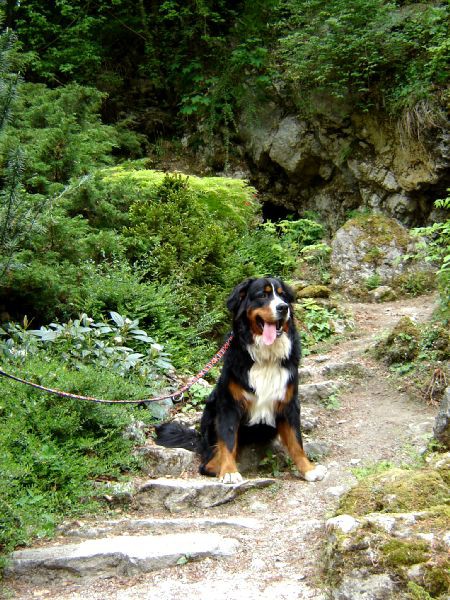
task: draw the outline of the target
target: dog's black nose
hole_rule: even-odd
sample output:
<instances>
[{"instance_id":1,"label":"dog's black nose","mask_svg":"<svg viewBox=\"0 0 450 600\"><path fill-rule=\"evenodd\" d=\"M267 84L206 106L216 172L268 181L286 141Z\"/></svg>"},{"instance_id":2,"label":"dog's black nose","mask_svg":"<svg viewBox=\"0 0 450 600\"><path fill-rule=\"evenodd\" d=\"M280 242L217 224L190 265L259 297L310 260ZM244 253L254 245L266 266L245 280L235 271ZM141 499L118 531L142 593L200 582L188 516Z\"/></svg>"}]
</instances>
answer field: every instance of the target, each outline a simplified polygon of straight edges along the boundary
<instances>
[{"instance_id":1,"label":"dog's black nose","mask_svg":"<svg viewBox=\"0 0 450 600\"><path fill-rule=\"evenodd\" d=\"M287 303L281 303L277 305L277 312L280 316L285 317L287 314L289 306Z\"/></svg>"}]
</instances>

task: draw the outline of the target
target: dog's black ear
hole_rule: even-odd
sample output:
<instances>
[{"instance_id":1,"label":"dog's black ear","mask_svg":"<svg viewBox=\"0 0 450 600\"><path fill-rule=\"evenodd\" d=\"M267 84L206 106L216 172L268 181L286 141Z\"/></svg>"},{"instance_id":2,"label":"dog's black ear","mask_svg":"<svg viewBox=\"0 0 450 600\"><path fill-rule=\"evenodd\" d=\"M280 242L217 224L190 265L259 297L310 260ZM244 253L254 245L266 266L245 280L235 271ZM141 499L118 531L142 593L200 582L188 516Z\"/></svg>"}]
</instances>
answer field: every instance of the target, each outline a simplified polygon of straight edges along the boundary
<instances>
[{"instance_id":1,"label":"dog's black ear","mask_svg":"<svg viewBox=\"0 0 450 600\"><path fill-rule=\"evenodd\" d=\"M293 289L289 286L283 282L282 281L282 285L284 293L284 294L288 303L291 304L295 302L296 296L296 295Z\"/></svg>"},{"instance_id":2,"label":"dog's black ear","mask_svg":"<svg viewBox=\"0 0 450 600\"><path fill-rule=\"evenodd\" d=\"M248 289L251 283L256 280L251 278L242 282L236 286L227 301L227 307L232 313L236 314L242 302L245 298L247 294Z\"/></svg>"}]
</instances>

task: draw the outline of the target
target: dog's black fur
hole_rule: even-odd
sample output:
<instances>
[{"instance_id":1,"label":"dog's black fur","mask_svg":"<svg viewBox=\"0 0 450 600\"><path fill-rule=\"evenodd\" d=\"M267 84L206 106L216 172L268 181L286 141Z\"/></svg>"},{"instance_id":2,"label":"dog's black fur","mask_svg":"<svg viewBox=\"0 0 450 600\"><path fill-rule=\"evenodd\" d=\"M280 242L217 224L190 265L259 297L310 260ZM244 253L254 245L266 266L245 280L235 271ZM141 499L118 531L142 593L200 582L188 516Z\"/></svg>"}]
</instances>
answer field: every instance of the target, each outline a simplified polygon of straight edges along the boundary
<instances>
[{"instance_id":1,"label":"dog's black fur","mask_svg":"<svg viewBox=\"0 0 450 600\"><path fill-rule=\"evenodd\" d=\"M227 306L233 315L233 339L224 359L224 365L217 384L206 403L201 421L200 433L178 423L168 423L157 427L157 443L169 447L179 447L200 452L202 461L199 473L223 478L228 474L235 474L239 477L235 461L240 445L256 442L268 442L279 434L298 468L303 475L314 468L304 454L300 429L300 409L298 397L298 369L300 357L300 343L294 322L293 311L294 293L284 282L275 278L247 279L236 287L227 301ZM254 415L255 407L263 395L266 399L266 413ZM260 389L253 388L250 382L252 375ZM272 390L273 381L280 381L279 389ZM251 371L256 362L256 371ZM268 397L266 389L271 391Z\"/></svg>"}]
</instances>

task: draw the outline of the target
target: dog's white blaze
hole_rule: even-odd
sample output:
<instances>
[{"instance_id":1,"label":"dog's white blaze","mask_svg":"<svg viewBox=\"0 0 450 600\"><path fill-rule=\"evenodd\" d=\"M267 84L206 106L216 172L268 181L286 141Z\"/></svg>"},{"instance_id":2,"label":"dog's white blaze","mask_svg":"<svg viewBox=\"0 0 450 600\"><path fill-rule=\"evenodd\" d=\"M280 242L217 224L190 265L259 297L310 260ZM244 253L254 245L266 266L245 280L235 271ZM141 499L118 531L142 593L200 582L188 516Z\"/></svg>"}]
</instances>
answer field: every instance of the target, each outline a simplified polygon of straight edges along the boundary
<instances>
[{"instance_id":1,"label":"dog's white blaze","mask_svg":"<svg viewBox=\"0 0 450 600\"><path fill-rule=\"evenodd\" d=\"M278 316L277 311L277 307L281 304L285 304L284 300L279 296L277 294L273 285L272 283L271 285L273 292L273 298L270 303L269 306L271 310L273 319L276 320ZM288 308L288 314L287 312L286 320L288 320L290 316L290 312Z\"/></svg>"},{"instance_id":2,"label":"dog's white blaze","mask_svg":"<svg viewBox=\"0 0 450 600\"><path fill-rule=\"evenodd\" d=\"M249 425L264 423L275 427L275 416L274 411L275 403L284 398L289 377L289 373L287 369L281 366L281 361L289 356L291 348L291 341L284 332L272 345L268 346L263 343L262 336L255 336L255 341L247 349L254 363L249 372L249 385L256 391L252 393L246 393L246 398L251 404Z\"/></svg>"}]
</instances>

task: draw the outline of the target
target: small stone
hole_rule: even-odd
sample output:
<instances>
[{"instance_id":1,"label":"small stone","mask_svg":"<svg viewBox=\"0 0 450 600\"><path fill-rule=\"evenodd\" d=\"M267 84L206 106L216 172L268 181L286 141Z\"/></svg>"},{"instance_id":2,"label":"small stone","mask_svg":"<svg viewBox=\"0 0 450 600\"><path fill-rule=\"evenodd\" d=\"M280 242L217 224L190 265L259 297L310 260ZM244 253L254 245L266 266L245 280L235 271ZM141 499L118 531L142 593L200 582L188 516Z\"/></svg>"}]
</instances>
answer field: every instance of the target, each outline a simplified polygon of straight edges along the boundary
<instances>
[{"instance_id":1,"label":"small stone","mask_svg":"<svg viewBox=\"0 0 450 600\"><path fill-rule=\"evenodd\" d=\"M396 519L393 517L388 515L384 515L377 513L373 513L375 514L370 514L366 516L366 520L370 523L372 523L378 527L385 530L386 532L391 533L394 529L396 525Z\"/></svg>"},{"instance_id":2,"label":"small stone","mask_svg":"<svg viewBox=\"0 0 450 600\"><path fill-rule=\"evenodd\" d=\"M419 583L423 580L424 570L424 566L420 564L415 564L410 567L407 571L407 575L408 579Z\"/></svg>"},{"instance_id":3,"label":"small stone","mask_svg":"<svg viewBox=\"0 0 450 600\"><path fill-rule=\"evenodd\" d=\"M314 361L317 363L321 363L326 362L330 360L330 357L327 355L320 355L316 357L315 356Z\"/></svg>"},{"instance_id":4,"label":"small stone","mask_svg":"<svg viewBox=\"0 0 450 600\"><path fill-rule=\"evenodd\" d=\"M355 458L350 460L350 465L355 466L361 463L361 459L360 459Z\"/></svg>"},{"instance_id":5,"label":"small stone","mask_svg":"<svg viewBox=\"0 0 450 600\"><path fill-rule=\"evenodd\" d=\"M154 478L163 477L178 477L187 472L196 472L198 467L198 458L196 453L180 448L167 448L156 445L154 446L144 446L136 449L135 453L144 459L143 462L142 471L147 475Z\"/></svg>"},{"instance_id":6,"label":"small stone","mask_svg":"<svg viewBox=\"0 0 450 600\"><path fill-rule=\"evenodd\" d=\"M394 581L386 574L380 574L378 575L370 575L363 578L359 577L345 576L339 588L332 591L331 597L335 600L390 600L395 589Z\"/></svg>"},{"instance_id":7,"label":"small stone","mask_svg":"<svg viewBox=\"0 0 450 600\"><path fill-rule=\"evenodd\" d=\"M262 559L254 558L251 563L251 567L256 570L261 570L266 568L266 564L265 563Z\"/></svg>"},{"instance_id":8,"label":"small stone","mask_svg":"<svg viewBox=\"0 0 450 600\"><path fill-rule=\"evenodd\" d=\"M124 439L130 440L139 444L144 444L146 440L145 430L147 426L143 421L134 421L128 425L122 434Z\"/></svg>"},{"instance_id":9,"label":"small stone","mask_svg":"<svg viewBox=\"0 0 450 600\"><path fill-rule=\"evenodd\" d=\"M268 510L268 505L259 501L254 501L249 507L251 511L256 512L264 512Z\"/></svg>"},{"instance_id":10,"label":"small stone","mask_svg":"<svg viewBox=\"0 0 450 600\"><path fill-rule=\"evenodd\" d=\"M319 441L312 441L304 444L304 449L307 455L310 460L315 461L322 459L330 454L330 446L327 442Z\"/></svg>"},{"instance_id":11,"label":"small stone","mask_svg":"<svg viewBox=\"0 0 450 600\"><path fill-rule=\"evenodd\" d=\"M327 488L326 492L335 497L340 497L348 491L348 487L344 486L332 486L334 487Z\"/></svg>"},{"instance_id":12,"label":"small stone","mask_svg":"<svg viewBox=\"0 0 450 600\"><path fill-rule=\"evenodd\" d=\"M319 421L318 417L313 417L312 416L308 417L302 418L301 425L302 432L309 433L314 430L318 427Z\"/></svg>"},{"instance_id":13,"label":"small stone","mask_svg":"<svg viewBox=\"0 0 450 600\"><path fill-rule=\"evenodd\" d=\"M374 302L381 302L395 300L397 296L393 289L390 286L384 285L376 288L367 292L370 299Z\"/></svg>"},{"instance_id":14,"label":"small stone","mask_svg":"<svg viewBox=\"0 0 450 600\"><path fill-rule=\"evenodd\" d=\"M372 375L371 370L358 363L353 361L354 362L348 362L330 363L321 369L321 373L326 377L352 376L355 377L367 377Z\"/></svg>"},{"instance_id":15,"label":"small stone","mask_svg":"<svg viewBox=\"0 0 450 600\"><path fill-rule=\"evenodd\" d=\"M360 527L360 522L356 519L350 515L344 514L331 518L326 521L326 529L330 531L337 529L343 533L348 533Z\"/></svg>"},{"instance_id":16,"label":"small stone","mask_svg":"<svg viewBox=\"0 0 450 600\"><path fill-rule=\"evenodd\" d=\"M333 394L337 392L341 385L335 381L331 380L320 382L300 385L298 390L299 396L301 402L316 404L321 404Z\"/></svg>"}]
</instances>

